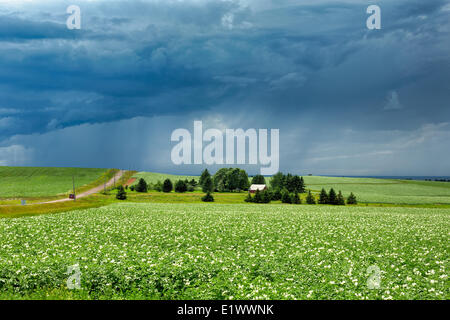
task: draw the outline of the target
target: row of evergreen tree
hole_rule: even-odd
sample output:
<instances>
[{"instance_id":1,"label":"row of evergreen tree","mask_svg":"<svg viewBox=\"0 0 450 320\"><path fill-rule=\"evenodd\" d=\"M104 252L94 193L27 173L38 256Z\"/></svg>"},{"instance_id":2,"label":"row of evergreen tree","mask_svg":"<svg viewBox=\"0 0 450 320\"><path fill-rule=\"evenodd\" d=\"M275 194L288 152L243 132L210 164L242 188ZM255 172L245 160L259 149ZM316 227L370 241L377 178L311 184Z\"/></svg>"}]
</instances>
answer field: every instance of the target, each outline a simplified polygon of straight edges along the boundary
<instances>
[{"instance_id":1,"label":"row of evergreen tree","mask_svg":"<svg viewBox=\"0 0 450 320\"><path fill-rule=\"evenodd\" d=\"M289 192L285 187L282 191L278 191L278 189L274 192L268 189L261 191L257 190L253 197L250 192L245 199L245 202L256 203L269 203L272 201L276 201L281 200L282 203L293 204L303 204L298 192ZM320 204L343 205L347 204L352 205L357 204L356 196L352 193L348 197L346 202L340 190L337 195L333 188L327 193L323 188L319 196L319 199L316 203L316 199L313 194L309 190L306 199L306 203L311 205Z\"/></svg>"},{"instance_id":2,"label":"row of evergreen tree","mask_svg":"<svg viewBox=\"0 0 450 320\"><path fill-rule=\"evenodd\" d=\"M140 178L137 184L130 186L130 190L138 192L145 193L151 190L168 193L174 191L180 193L189 192L194 191L198 184L195 179L189 180L188 179L182 180L177 180L174 185L170 179L165 179L163 182L159 181L154 184L148 183L142 178Z\"/></svg>"},{"instance_id":3,"label":"row of evergreen tree","mask_svg":"<svg viewBox=\"0 0 450 320\"><path fill-rule=\"evenodd\" d=\"M162 183L159 181L154 185L149 184L142 178L140 178L137 184L130 187L130 190L145 193L149 190L154 190L167 193L174 191L179 193L183 193L189 191L193 191L196 186L198 185L195 179L189 180L188 179L182 180L176 180L175 187L170 179L165 179ZM206 195L201 198L202 201L207 202L213 202L214 198L211 193L213 190L213 185L211 177L204 177L201 180L202 184L202 188ZM125 190L119 190L117 195L117 199L124 200L126 199L126 194Z\"/></svg>"},{"instance_id":4,"label":"row of evergreen tree","mask_svg":"<svg viewBox=\"0 0 450 320\"><path fill-rule=\"evenodd\" d=\"M346 203L341 191L339 191L337 195L335 191L332 187L328 193L327 193L325 189L322 189L320 193L318 203L320 204L341 205L345 205ZM355 195L352 192L347 199L347 204L352 205L357 204L357 200Z\"/></svg>"},{"instance_id":5,"label":"row of evergreen tree","mask_svg":"<svg viewBox=\"0 0 450 320\"><path fill-rule=\"evenodd\" d=\"M301 204L301 199L298 192L289 193L287 189L283 189L283 190L279 195L275 192L268 189L263 191L257 190L253 196L249 192L244 202L259 203L269 203L272 201L282 200L282 203Z\"/></svg>"}]
</instances>

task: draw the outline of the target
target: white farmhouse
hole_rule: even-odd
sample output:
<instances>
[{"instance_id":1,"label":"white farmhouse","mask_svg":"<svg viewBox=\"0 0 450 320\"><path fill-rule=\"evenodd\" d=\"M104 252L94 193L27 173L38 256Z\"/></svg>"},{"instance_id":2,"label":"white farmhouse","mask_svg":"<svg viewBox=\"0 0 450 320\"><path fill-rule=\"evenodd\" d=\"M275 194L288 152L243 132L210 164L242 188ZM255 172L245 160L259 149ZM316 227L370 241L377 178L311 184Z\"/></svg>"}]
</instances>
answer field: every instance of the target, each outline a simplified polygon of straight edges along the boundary
<instances>
[{"instance_id":1,"label":"white farmhouse","mask_svg":"<svg viewBox=\"0 0 450 320\"><path fill-rule=\"evenodd\" d=\"M252 193L256 193L257 189L258 190L261 192L267 189L267 186L264 184L252 184L249 189L249 192Z\"/></svg>"}]
</instances>

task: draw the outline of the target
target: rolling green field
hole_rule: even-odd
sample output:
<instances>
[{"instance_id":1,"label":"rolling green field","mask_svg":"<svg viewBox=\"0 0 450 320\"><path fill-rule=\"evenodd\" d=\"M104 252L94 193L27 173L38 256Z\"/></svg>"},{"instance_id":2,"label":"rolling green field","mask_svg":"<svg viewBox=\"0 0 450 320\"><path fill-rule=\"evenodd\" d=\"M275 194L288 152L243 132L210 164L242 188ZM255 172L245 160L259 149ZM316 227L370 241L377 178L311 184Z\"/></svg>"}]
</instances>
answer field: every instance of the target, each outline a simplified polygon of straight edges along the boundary
<instances>
[{"instance_id":1,"label":"rolling green field","mask_svg":"<svg viewBox=\"0 0 450 320\"><path fill-rule=\"evenodd\" d=\"M202 192L174 193L150 192L146 193L128 192L128 199L118 204L113 191L59 204L19 206L0 206L0 257L0 299L450 299L450 287L448 279L450 227L450 209L436 204L450 204L450 183L436 182L307 176L305 180L307 187L315 192L333 187L347 195L353 191L365 205L339 207L320 205L246 204L244 200L246 193L214 193L216 203L206 204L201 202ZM68 192L71 188L72 174L77 175L77 185L92 186L113 175L115 170L55 168L16 168L0 167L0 198L17 197L46 197ZM131 175L153 183L169 178L174 180L199 177L127 172L122 180L124 184ZM75 265L81 272L81 290L67 290L68 268ZM380 288L371 289L367 286L375 270L380 272ZM385 204L391 207L373 207Z\"/></svg>"},{"instance_id":2,"label":"rolling green field","mask_svg":"<svg viewBox=\"0 0 450 320\"><path fill-rule=\"evenodd\" d=\"M102 169L67 168L37 167L0 167L0 199L21 197L28 198L54 196L71 192L72 188L72 177L74 174L76 187L78 189L95 181L103 177L107 177L108 169Z\"/></svg>"},{"instance_id":3,"label":"rolling green field","mask_svg":"<svg viewBox=\"0 0 450 320\"><path fill-rule=\"evenodd\" d=\"M304 176L306 187L317 193L324 187L327 191L333 187L336 191L341 190L346 198L352 192L356 194L360 202L373 203L408 204L450 204L450 183L446 182L435 182L387 179L362 178L329 177L315 176ZM181 176L165 174L144 172L140 172L132 177L143 178L148 182L153 183L169 178L174 182L180 179L190 179L195 178L197 181L199 177L191 176ZM270 185L270 178L266 178L266 183Z\"/></svg>"},{"instance_id":4,"label":"rolling green field","mask_svg":"<svg viewBox=\"0 0 450 320\"><path fill-rule=\"evenodd\" d=\"M126 203L79 211L13 219L0 219L0 298L73 299L116 298L137 299L141 298L160 299L450 299L450 288L448 283L450 211L445 209L391 208L311 206L196 204L141 204ZM69 265L80 269L81 289L70 290L66 288ZM369 289L368 282L373 276L373 270L380 270L379 287Z\"/></svg>"},{"instance_id":5,"label":"rolling green field","mask_svg":"<svg viewBox=\"0 0 450 320\"><path fill-rule=\"evenodd\" d=\"M343 191L344 196L348 196L351 192L355 192L360 202L404 204L450 204L450 183L446 182L434 182L407 180L379 179L367 178L353 178L331 177L304 177L307 188L312 190L319 191L323 188L328 190L332 188Z\"/></svg>"}]
</instances>

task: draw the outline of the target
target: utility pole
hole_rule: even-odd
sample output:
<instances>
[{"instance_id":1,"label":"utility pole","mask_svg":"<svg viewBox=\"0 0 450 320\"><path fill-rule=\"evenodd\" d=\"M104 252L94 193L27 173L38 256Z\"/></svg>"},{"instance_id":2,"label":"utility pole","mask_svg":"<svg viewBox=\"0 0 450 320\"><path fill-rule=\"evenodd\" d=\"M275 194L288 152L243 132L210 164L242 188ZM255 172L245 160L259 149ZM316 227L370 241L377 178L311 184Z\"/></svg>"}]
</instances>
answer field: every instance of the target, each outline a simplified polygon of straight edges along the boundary
<instances>
[{"instance_id":1,"label":"utility pole","mask_svg":"<svg viewBox=\"0 0 450 320\"><path fill-rule=\"evenodd\" d=\"M73 177L73 187L74 201L76 201L75 185L75 183L74 174Z\"/></svg>"}]
</instances>

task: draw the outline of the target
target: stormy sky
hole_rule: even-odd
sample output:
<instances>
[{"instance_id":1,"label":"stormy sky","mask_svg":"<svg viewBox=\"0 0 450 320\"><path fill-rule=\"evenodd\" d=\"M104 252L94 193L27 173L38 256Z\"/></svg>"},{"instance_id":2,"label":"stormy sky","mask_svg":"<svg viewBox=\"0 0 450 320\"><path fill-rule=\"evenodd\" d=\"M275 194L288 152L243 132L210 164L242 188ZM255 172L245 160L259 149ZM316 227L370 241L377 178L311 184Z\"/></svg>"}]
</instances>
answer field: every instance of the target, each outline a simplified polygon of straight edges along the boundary
<instances>
[{"instance_id":1,"label":"stormy sky","mask_svg":"<svg viewBox=\"0 0 450 320\"><path fill-rule=\"evenodd\" d=\"M24 1L0 0L0 165L106 167L197 175L204 165L173 165L169 155L174 145L170 140L173 130L183 127L193 132L193 121L202 119L204 128L280 129L280 168L283 172L342 175L450 175L450 1L436 0L356 0L338 1L308 0L206 0ZM371 4L380 5L382 15L382 30L367 30L367 8ZM81 30L68 30L66 8L73 3L81 8ZM259 173L259 166L245 166L252 173Z\"/></svg>"}]
</instances>

